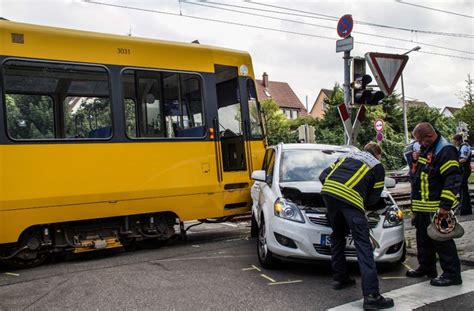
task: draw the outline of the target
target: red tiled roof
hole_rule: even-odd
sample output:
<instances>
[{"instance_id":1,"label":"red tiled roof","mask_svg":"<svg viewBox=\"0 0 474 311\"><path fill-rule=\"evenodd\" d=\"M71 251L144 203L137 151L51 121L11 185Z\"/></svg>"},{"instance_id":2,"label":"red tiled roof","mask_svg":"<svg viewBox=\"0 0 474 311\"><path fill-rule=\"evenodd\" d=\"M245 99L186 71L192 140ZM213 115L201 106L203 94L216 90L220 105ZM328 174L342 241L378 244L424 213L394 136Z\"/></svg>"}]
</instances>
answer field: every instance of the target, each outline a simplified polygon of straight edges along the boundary
<instances>
[{"instance_id":1,"label":"red tiled roof","mask_svg":"<svg viewBox=\"0 0 474 311\"><path fill-rule=\"evenodd\" d=\"M289 85L289 84L285 82L269 81L267 87L265 88L262 80L256 80L257 95L260 101L272 98L276 101L281 108L291 108L300 110L300 115L304 116L307 115L306 109L300 101ZM269 96L266 94L268 92Z\"/></svg>"}]
</instances>

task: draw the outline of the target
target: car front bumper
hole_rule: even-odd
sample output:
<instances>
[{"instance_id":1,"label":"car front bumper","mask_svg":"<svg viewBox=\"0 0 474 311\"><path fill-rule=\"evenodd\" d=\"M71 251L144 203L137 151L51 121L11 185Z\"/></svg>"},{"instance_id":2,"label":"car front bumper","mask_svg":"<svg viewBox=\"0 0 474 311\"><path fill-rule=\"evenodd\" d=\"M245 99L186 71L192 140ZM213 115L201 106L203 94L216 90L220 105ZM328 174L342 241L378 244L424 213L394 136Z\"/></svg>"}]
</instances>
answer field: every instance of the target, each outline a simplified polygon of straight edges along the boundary
<instances>
[{"instance_id":1,"label":"car front bumper","mask_svg":"<svg viewBox=\"0 0 474 311\"><path fill-rule=\"evenodd\" d=\"M321 244L322 239L322 235L330 235L332 230L323 214L307 214L303 212L305 223L300 223L283 219L273 215L269 217L267 241L269 250L281 258L294 259L318 259L327 260L331 258L330 253L330 247ZM396 262L403 256L404 230L403 224L392 228L383 228L384 216L380 216L379 222L371 221L369 224L372 229L371 233L380 246L374 249L374 258L376 262ZM290 239L293 241L297 248L285 246L277 241L275 233ZM357 261L355 248L347 247L345 253L348 261Z\"/></svg>"}]
</instances>

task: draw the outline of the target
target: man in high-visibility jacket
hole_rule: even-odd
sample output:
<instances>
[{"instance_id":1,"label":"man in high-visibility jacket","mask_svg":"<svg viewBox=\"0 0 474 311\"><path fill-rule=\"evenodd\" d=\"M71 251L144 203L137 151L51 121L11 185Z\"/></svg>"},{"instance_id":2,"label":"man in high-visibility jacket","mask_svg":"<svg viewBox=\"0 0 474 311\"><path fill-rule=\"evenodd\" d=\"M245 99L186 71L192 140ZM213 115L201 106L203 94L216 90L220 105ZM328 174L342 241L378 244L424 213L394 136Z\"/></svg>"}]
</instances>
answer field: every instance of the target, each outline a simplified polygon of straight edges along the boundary
<instances>
[{"instance_id":1,"label":"man in high-visibility jacket","mask_svg":"<svg viewBox=\"0 0 474 311\"><path fill-rule=\"evenodd\" d=\"M416 235L419 267L406 273L407 277L420 277L427 276L433 279L429 282L434 286L446 286L462 284L460 264L456 246L454 240L442 241L436 241L430 238L427 233L427 228L432 221L433 214L437 212L443 216L458 205L456 197L459 191L461 178L458 159L457 149L452 145L435 130L430 123L419 123L413 131L415 138L421 145L421 151L413 154L413 161L417 161L417 167L412 184L412 200L413 222L416 228ZM437 278L436 261L436 253L438 254L443 274Z\"/></svg>"},{"instance_id":2,"label":"man in high-visibility jacket","mask_svg":"<svg viewBox=\"0 0 474 311\"><path fill-rule=\"evenodd\" d=\"M364 298L363 309L383 309L393 307L394 303L392 299L383 297L379 292L377 272L373 255L373 250L370 238L369 227L365 213L365 208L376 204L379 200L384 187L385 170L380 162L381 150L377 144L371 142L364 147L365 151L355 151L343 156L322 172L319 178L323 185L321 192L327 209L329 221L333 231L331 238L331 260L334 278L333 288L337 290L354 285L356 281L349 277L344 252L346 245L346 236L350 230L355 244L361 275L362 290Z\"/></svg>"}]
</instances>

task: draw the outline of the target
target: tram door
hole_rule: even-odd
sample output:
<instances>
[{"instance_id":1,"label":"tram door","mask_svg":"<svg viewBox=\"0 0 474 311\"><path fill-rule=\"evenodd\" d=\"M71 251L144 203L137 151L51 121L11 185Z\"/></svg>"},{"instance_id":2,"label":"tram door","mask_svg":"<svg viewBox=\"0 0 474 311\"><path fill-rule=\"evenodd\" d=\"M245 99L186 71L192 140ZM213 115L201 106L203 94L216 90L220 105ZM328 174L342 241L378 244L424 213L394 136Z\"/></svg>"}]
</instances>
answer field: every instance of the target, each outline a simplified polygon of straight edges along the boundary
<instances>
[{"instance_id":1,"label":"tram door","mask_svg":"<svg viewBox=\"0 0 474 311\"><path fill-rule=\"evenodd\" d=\"M221 168L220 177L226 190L248 188L248 163L244 129L244 123L242 115L242 101L240 97L238 71L237 67L226 66L222 65L215 65L216 84L218 108L218 116L217 127L219 132L220 142L220 154L218 154L221 164Z\"/></svg>"}]
</instances>

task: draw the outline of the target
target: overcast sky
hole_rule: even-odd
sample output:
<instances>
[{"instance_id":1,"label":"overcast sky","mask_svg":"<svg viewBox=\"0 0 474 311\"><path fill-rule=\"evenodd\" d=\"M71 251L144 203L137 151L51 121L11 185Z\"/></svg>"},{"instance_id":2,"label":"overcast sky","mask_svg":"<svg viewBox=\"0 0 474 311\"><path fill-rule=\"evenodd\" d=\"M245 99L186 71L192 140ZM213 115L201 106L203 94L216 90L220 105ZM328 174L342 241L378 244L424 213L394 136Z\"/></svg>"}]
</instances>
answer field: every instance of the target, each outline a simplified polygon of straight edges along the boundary
<instances>
[{"instance_id":1,"label":"overcast sky","mask_svg":"<svg viewBox=\"0 0 474 311\"><path fill-rule=\"evenodd\" d=\"M250 1L232 1L218 0L210 1L205 5L219 6L215 3L251 7L260 10L254 10L225 6L218 7L297 21L300 23L271 19L189 4L175 0L96 0L99 2L178 14L187 15L327 37L328 39L270 31L170 15L100 5L78 0L0 0L0 16L14 21L124 35L131 31L133 36L188 42L198 39L201 43L248 51L252 55L255 74L259 80L264 71L268 73L270 80L288 82L303 103L308 95L310 109L321 88L332 88L335 82L343 84L343 54L335 54L336 28L337 21L295 16L302 13L286 11L294 15L288 15L266 12L261 10L283 11L273 7L259 5ZM412 41L408 42L353 33L355 44L352 56L362 56L367 52L403 53L418 45L423 48L419 52L412 52L404 72L405 92L408 99L419 99L435 107L461 106L457 94L465 88L467 75L474 76L474 2L470 0L462 1L417 1L407 0L406 2L470 16L466 17L390 1L269 1L259 0L263 3L308 12L340 17L345 14L352 14L354 20L411 29L420 31L403 31L359 24L355 24L353 31ZM424 31L463 34L469 34L471 38L438 35L422 33ZM445 54L470 58L464 59L428 54L422 52ZM360 44L367 43L402 48L398 49ZM300 24L301 22L315 24L331 28L326 28ZM399 82L395 92L402 92Z\"/></svg>"}]
</instances>

